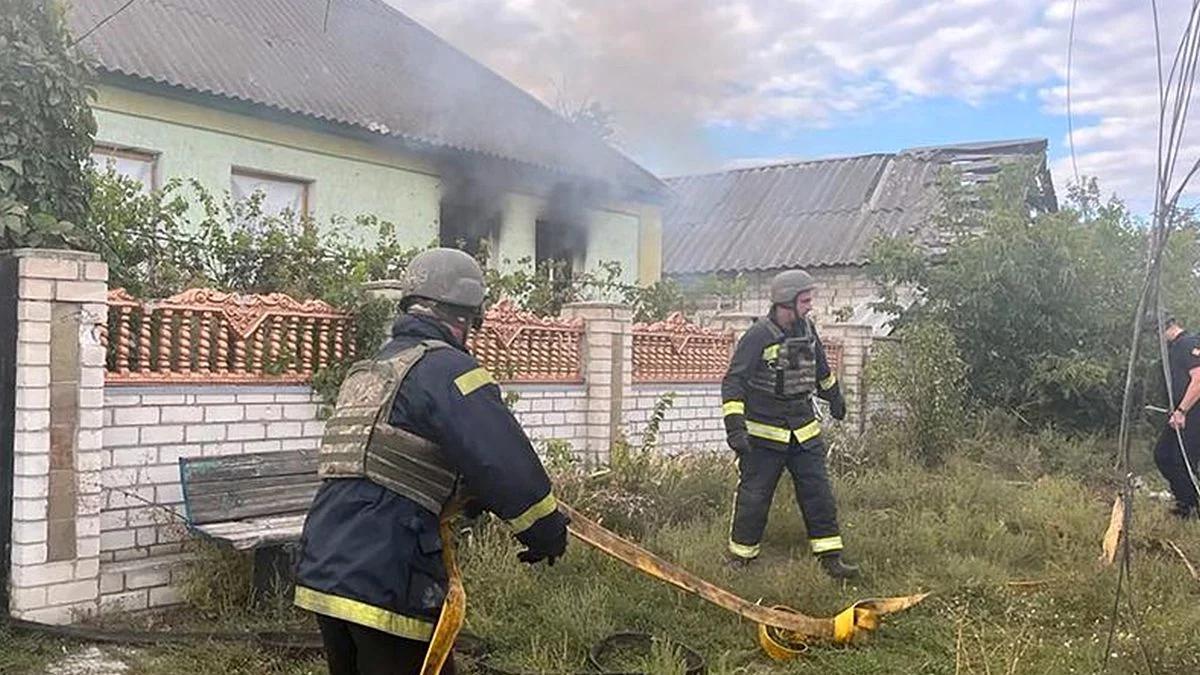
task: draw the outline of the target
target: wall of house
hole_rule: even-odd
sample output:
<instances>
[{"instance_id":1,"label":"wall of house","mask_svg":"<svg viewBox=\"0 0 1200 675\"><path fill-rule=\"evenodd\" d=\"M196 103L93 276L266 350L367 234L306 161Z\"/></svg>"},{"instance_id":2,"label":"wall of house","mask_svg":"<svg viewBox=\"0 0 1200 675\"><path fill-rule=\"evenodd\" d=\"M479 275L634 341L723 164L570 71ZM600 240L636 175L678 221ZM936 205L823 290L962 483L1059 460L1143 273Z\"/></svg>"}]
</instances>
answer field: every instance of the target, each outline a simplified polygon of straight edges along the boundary
<instances>
[{"instance_id":1,"label":"wall of house","mask_svg":"<svg viewBox=\"0 0 1200 675\"><path fill-rule=\"evenodd\" d=\"M414 246L427 244L438 236L441 182L436 167L416 157L410 157L363 142L111 86L103 86L94 107L97 125L96 143L157 153L156 182L160 185L172 178L195 178L218 195L229 190L232 169L238 168L309 181L309 210L321 223L336 215L350 219L361 214L371 214L397 224L403 241ZM600 262L615 261L622 266L624 281L650 283L658 279L661 263L661 219L658 207L644 204L614 204L607 208L587 210L588 250L584 253L585 269L596 270ZM535 223L545 207L545 200L535 195L508 193L502 206L501 227L495 238L497 264L510 269L535 254ZM368 240L374 233L360 232Z\"/></svg>"},{"instance_id":2,"label":"wall of house","mask_svg":"<svg viewBox=\"0 0 1200 675\"><path fill-rule=\"evenodd\" d=\"M435 169L417 160L376 148L366 143L208 108L176 100L103 86L94 109L97 122L96 143L121 146L158 153L156 176L159 185L172 178L195 178L217 194L230 190L231 171L235 167L312 181L309 192L309 210L322 222L335 215L350 218L360 214L372 214L395 223L406 242L421 246L436 238L438 230L440 182Z\"/></svg>"},{"instance_id":3,"label":"wall of house","mask_svg":"<svg viewBox=\"0 0 1200 675\"><path fill-rule=\"evenodd\" d=\"M855 319L855 314L867 313L868 304L879 301L879 286L871 280L864 266L841 266L828 268L819 268L807 270L816 278L817 285L814 302L813 315L819 325ZM766 313L770 306L768 290L770 281L777 271L747 274L747 294L740 310L760 315Z\"/></svg>"},{"instance_id":4,"label":"wall of house","mask_svg":"<svg viewBox=\"0 0 1200 675\"><path fill-rule=\"evenodd\" d=\"M652 283L658 280L661 268L661 220L656 206L621 204L610 208L585 210L587 238L587 250L583 252L584 271L598 271L601 263L616 262L622 267L620 281L627 283ZM501 210L501 225L496 237L496 262L502 269L511 270L518 268L523 259L535 260L536 222L546 208L546 201L539 196L509 192Z\"/></svg>"},{"instance_id":5,"label":"wall of house","mask_svg":"<svg viewBox=\"0 0 1200 675\"><path fill-rule=\"evenodd\" d=\"M662 243L663 239L661 206L643 206L639 212L639 242L638 246L639 258L638 279L639 283L647 285L658 281L662 275Z\"/></svg>"}]
</instances>

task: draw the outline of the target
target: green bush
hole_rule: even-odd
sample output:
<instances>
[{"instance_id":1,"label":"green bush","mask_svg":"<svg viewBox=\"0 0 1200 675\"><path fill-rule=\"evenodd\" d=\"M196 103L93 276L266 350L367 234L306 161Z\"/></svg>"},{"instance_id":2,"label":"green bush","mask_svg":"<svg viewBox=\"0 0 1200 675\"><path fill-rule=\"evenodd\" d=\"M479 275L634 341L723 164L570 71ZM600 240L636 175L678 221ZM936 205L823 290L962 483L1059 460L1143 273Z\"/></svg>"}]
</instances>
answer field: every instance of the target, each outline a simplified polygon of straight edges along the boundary
<instances>
[{"instance_id":1,"label":"green bush","mask_svg":"<svg viewBox=\"0 0 1200 675\"><path fill-rule=\"evenodd\" d=\"M929 247L912 238L880 239L872 250L872 271L888 292L882 307L899 312L898 327L927 318L948 328L965 364L971 399L981 407L1012 411L1038 426L1051 425L1083 430L1109 430L1118 423L1136 299L1143 276L1147 233L1119 200L1102 201L1095 182L1071 191L1064 210L1031 216L1025 197L1029 178L1026 166L1007 169L976 201L965 198L952 172L943 178L943 198L936 224L943 239L953 241L942 254L932 255ZM1200 280L1193 271L1200 265L1200 225L1188 219L1171 240L1163 281L1167 302L1185 321L1200 319ZM1138 393L1157 397L1153 365L1158 353L1149 334L1138 369ZM894 302L902 288L918 290L921 301L905 309Z\"/></svg>"},{"instance_id":2,"label":"green bush","mask_svg":"<svg viewBox=\"0 0 1200 675\"><path fill-rule=\"evenodd\" d=\"M78 247L77 228L87 213L89 186L85 174L96 126L89 104L93 76L84 54L74 46L65 25L61 4L51 0L0 0L0 113L0 249L25 246L40 247Z\"/></svg>"},{"instance_id":3,"label":"green bush","mask_svg":"<svg viewBox=\"0 0 1200 675\"><path fill-rule=\"evenodd\" d=\"M887 400L895 402L901 409L900 415L892 422L900 432L900 444L928 464L938 464L947 457L969 418L966 408L965 364L956 345L955 336L947 326L929 319L904 327L900 332L898 343L880 343L866 376L881 388Z\"/></svg>"}]
</instances>

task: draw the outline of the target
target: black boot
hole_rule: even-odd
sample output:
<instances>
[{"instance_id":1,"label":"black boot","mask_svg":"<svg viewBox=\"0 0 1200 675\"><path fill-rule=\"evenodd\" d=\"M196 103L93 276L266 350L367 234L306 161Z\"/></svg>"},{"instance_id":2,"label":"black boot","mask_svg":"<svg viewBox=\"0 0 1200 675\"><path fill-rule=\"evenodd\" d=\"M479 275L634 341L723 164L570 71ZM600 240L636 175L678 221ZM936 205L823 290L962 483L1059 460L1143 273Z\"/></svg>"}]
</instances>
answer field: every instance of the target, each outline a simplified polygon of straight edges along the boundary
<instances>
[{"instance_id":1,"label":"black boot","mask_svg":"<svg viewBox=\"0 0 1200 675\"><path fill-rule=\"evenodd\" d=\"M745 569L753 564L756 558L746 558L730 553L726 553L725 559L726 557L725 563L728 568L735 570L741 570Z\"/></svg>"},{"instance_id":2,"label":"black boot","mask_svg":"<svg viewBox=\"0 0 1200 675\"><path fill-rule=\"evenodd\" d=\"M819 557L820 564L825 573L832 578L837 579L850 579L857 578L860 573L860 568L856 565L848 563L844 561L840 552L832 552Z\"/></svg>"}]
</instances>

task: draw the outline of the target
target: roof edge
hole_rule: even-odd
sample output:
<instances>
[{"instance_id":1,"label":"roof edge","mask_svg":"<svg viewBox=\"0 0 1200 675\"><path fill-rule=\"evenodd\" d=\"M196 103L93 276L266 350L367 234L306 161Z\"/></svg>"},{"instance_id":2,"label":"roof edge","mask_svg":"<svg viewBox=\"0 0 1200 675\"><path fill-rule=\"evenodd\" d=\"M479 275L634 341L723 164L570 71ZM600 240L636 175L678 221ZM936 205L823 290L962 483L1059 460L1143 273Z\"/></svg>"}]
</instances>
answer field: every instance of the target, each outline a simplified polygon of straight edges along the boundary
<instances>
[{"instance_id":1,"label":"roof edge","mask_svg":"<svg viewBox=\"0 0 1200 675\"><path fill-rule=\"evenodd\" d=\"M691 174L683 174L661 177L661 181L669 185L674 181L770 169L785 169L801 166L857 160L876 157L892 157L899 153L879 152L872 152L859 154L802 160L784 161L730 169L709 171Z\"/></svg>"},{"instance_id":2,"label":"roof edge","mask_svg":"<svg viewBox=\"0 0 1200 675\"><path fill-rule=\"evenodd\" d=\"M264 120L355 139L396 144L396 150L409 152L426 157L442 155L449 152L462 156L481 157L491 160L515 164L540 173L586 181L604 180L596 177L575 173L565 169L503 155L425 139L404 133L382 133L360 124L318 115L310 114L240 97L144 76L131 74L97 65L100 83L145 94L163 97ZM634 185L627 181L614 181L620 188L621 198L658 205L665 204L669 197L670 187L656 177L653 190ZM655 177L638 164L632 163L650 176Z\"/></svg>"}]
</instances>

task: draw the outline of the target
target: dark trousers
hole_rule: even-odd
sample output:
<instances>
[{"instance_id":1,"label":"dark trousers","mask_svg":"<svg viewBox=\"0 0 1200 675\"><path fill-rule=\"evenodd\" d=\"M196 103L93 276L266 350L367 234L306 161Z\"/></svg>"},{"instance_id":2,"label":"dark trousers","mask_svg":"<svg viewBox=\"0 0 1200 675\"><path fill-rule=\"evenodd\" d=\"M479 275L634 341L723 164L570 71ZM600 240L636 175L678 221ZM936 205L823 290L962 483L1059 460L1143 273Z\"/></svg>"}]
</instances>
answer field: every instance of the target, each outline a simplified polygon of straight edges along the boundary
<instances>
[{"instance_id":1,"label":"dark trousers","mask_svg":"<svg viewBox=\"0 0 1200 675\"><path fill-rule=\"evenodd\" d=\"M1177 509L1182 513L1194 510L1198 507L1198 497L1188 472L1175 430L1168 427L1164 428L1155 447L1154 456L1157 467L1167 481L1177 504ZM1200 415L1189 415L1182 433L1186 454L1193 472L1200 474Z\"/></svg>"},{"instance_id":2,"label":"dark trousers","mask_svg":"<svg viewBox=\"0 0 1200 675\"><path fill-rule=\"evenodd\" d=\"M731 538L732 542L744 546L756 547L762 539L774 494L783 470L786 466L794 483L796 498L804 520L810 540L836 536L838 531L835 499L826 469L823 442L810 442L801 447L793 442L786 451L754 446L753 441L750 449L739 454L738 463L740 477L735 502Z\"/></svg>"},{"instance_id":3,"label":"dark trousers","mask_svg":"<svg viewBox=\"0 0 1200 675\"><path fill-rule=\"evenodd\" d=\"M330 675L407 675L420 673L429 643L399 637L350 622L317 614L317 620L324 644ZM441 671L444 675L454 675L455 669L452 656Z\"/></svg>"}]
</instances>

